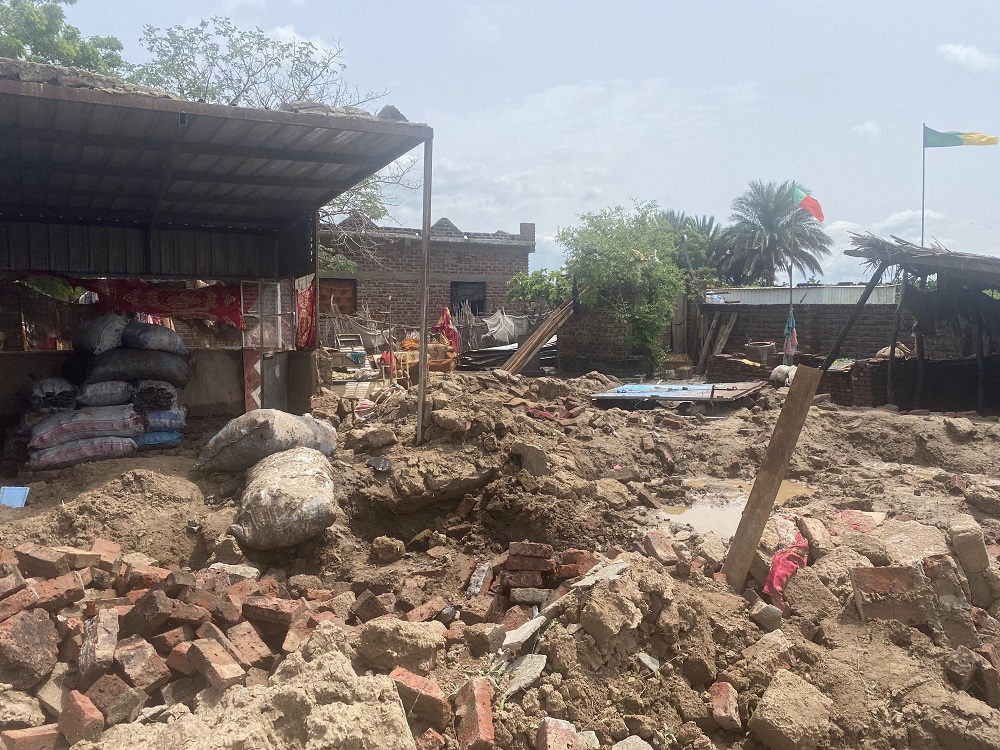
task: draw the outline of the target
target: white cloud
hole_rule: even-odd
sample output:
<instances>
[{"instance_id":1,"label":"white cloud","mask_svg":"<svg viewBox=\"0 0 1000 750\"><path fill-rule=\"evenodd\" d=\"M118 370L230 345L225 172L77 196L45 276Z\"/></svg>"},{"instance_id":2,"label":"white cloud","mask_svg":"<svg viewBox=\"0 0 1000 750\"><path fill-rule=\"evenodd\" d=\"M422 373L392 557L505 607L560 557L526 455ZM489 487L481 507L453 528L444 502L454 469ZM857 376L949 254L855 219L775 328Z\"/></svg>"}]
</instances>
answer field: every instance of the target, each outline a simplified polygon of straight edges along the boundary
<instances>
[{"instance_id":1,"label":"white cloud","mask_svg":"<svg viewBox=\"0 0 1000 750\"><path fill-rule=\"evenodd\" d=\"M231 14L236 10L244 6L264 8L268 0L219 0L219 8L221 13L225 15Z\"/></svg>"},{"instance_id":2,"label":"white cloud","mask_svg":"<svg viewBox=\"0 0 1000 750\"><path fill-rule=\"evenodd\" d=\"M876 140L880 140L881 133L881 129L873 120L867 120L851 127L850 132L861 137Z\"/></svg>"},{"instance_id":3,"label":"white cloud","mask_svg":"<svg viewBox=\"0 0 1000 750\"><path fill-rule=\"evenodd\" d=\"M327 45L323 41L321 37L317 35L310 37L305 36L298 32L293 24L272 27L264 33L282 42L289 42L295 40L302 42L309 42L319 49L327 49Z\"/></svg>"},{"instance_id":4,"label":"white cloud","mask_svg":"<svg viewBox=\"0 0 1000 750\"><path fill-rule=\"evenodd\" d=\"M983 72L996 71L1000 66L1000 58L995 54L984 52L974 45L952 44L942 44L937 49L938 55L947 60L972 71Z\"/></svg>"}]
</instances>

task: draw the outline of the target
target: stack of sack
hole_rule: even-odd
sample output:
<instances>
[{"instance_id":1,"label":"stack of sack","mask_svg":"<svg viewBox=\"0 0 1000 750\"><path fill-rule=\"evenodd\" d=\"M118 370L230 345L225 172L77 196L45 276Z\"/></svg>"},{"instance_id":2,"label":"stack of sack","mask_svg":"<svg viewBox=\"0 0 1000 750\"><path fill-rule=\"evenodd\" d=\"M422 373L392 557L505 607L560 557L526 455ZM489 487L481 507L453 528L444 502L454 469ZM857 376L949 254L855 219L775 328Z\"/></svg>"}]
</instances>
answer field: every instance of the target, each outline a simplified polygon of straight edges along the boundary
<instances>
[{"instance_id":1,"label":"stack of sack","mask_svg":"<svg viewBox=\"0 0 1000 750\"><path fill-rule=\"evenodd\" d=\"M77 385L67 379L44 379L33 384L27 397L33 411L22 419L21 430L27 437L28 458L26 468L34 470L62 468L86 461L130 455L141 448L178 446L186 428L185 409L179 405L178 391L190 381L191 373L185 357L187 351L179 334L163 326L132 321L117 315L106 315L79 326L73 338L74 351L84 355L81 384Z\"/></svg>"}]
</instances>

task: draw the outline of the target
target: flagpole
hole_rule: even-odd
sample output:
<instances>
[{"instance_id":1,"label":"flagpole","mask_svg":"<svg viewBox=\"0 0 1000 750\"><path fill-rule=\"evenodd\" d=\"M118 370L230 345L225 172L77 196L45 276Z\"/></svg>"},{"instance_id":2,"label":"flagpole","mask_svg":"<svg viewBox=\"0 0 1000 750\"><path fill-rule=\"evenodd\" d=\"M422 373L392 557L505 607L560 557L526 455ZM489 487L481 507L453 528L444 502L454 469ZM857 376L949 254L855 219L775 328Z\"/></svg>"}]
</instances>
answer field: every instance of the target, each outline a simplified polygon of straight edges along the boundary
<instances>
[{"instance_id":1,"label":"flagpole","mask_svg":"<svg viewBox=\"0 0 1000 750\"><path fill-rule=\"evenodd\" d=\"M924 140L924 130L922 129L922 135L921 139L922 147L922 185L921 208L921 233L920 246L924 247L925 219L925 206L926 184L926 146ZM922 127L926 128L925 122Z\"/></svg>"}]
</instances>

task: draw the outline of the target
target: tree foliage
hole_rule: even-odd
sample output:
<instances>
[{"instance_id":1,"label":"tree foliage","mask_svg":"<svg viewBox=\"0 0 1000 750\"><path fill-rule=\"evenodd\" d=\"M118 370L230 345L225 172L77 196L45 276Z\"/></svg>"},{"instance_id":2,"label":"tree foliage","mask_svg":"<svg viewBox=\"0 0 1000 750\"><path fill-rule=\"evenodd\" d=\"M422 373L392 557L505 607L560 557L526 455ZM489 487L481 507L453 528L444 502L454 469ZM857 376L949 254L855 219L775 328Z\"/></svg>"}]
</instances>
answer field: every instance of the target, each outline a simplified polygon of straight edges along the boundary
<instances>
[{"instance_id":1,"label":"tree foliage","mask_svg":"<svg viewBox=\"0 0 1000 750\"><path fill-rule=\"evenodd\" d=\"M560 229L556 240L566 248L566 269L577 278L580 288L587 288L583 299L602 313L629 326L631 342L647 356L647 370L651 373L663 360L662 338L673 312L675 297L682 287L682 275L678 267L674 228L671 223L660 219L656 202L636 202L632 210L618 206L580 215L581 226Z\"/></svg>"},{"instance_id":2,"label":"tree foliage","mask_svg":"<svg viewBox=\"0 0 1000 750\"><path fill-rule=\"evenodd\" d=\"M121 41L112 36L83 37L79 29L66 22L63 6L74 4L76 0L0 0L0 56L34 62L78 67L103 74L114 75L124 70L125 64L120 54L123 48Z\"/></svg>"},{"instance_id":3,"label":"tree foliage","mask_svg":"<svg viewBox=\"0 0 1000 750\"><path fill-rule=\"evenodd\" d=\"M832 241L812 215L794 203L792 183L751 181L747 190L732 202L731 226L725 231L714 261L724 279L737 286L757 283L774 284L779 273L787 273L794 269L803 274L823 274L819 259L829 255Z\"/></svg>"},{"instance_id":4,"label":"tree foliage","mask_svg":"<svg viewBox=\"0 0 1000 750\"><path fill-rule=\"evenodd\" d=\"M513 302L543 303L550 308L555 308L568 300L572 293L571 285L563 269L554 271L540 270L529 273L519 273L508 281L508 289L507 300Z\"/></svg>"},{"instance_id":5,"label":"tree foliage","mask_svg":"<svg viewBox=\"0 0 1000 750\"><path fill-rule=\"evenodd\" d=\"M151 56L150 61L132 68L131 80L173 93L186 99L237 106L274 109L292 101L307 100L335 107L369 108L386 95L385 91L363 91L345 81L342 74L346 67L339 42L328 49L297 38L285 40L276 39L258 28L247 30L238 28L227 18L217 16L189 27L179 25L164 29L146 25L141 42ZM411 175L417 159L406 156L336 198L321 210L321 219L330 224L348 216L361 216L375 223L390 217L401 192L418 187ZM335 256L343 247L322 248L325 261L331 263L341 262Z\"/></svg>"}]
</instances>

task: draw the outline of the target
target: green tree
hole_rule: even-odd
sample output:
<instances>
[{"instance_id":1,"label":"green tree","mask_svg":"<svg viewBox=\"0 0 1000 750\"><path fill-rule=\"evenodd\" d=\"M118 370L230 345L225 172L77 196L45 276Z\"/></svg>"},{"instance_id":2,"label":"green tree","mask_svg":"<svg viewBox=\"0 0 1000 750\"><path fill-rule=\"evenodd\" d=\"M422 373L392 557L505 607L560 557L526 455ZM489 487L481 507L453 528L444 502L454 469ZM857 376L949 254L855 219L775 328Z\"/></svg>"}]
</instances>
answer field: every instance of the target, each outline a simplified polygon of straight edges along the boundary
<instances>
[{"instance_id":1,"label":"green tree","mask_svg":"<svg viewBox=\"0 0 1000 750\"><path fill-rule=\"evenodd\" d=\"M551 310L567 301L572 293L571 285L563 269L553 271L539 270L529 273L519 273L508 281L507 301L516 302L542 303Z\"/></svg>"},{"instance_id":2,"label":"green tree","mask_svg":"<svg viewBox=\"0 0 1000 750\"><path fill-rule=\"evenodd\" d=\"M689 281L694 281L694 277L699 274L705 277L709 284L714 284L718 272L714 264L714 260L718 254L724 234L723 229L712 216L690 216L685 213L672 210L667 210L660 213L661 220L668 222L674 229L678 247L678 264L684 272Z\"/></svg>"},{"instance_id":3,"label":"green tree","mask_svg":"<svg viewBox=\"0 0 1000 750\"><path fill-rule=\"evenodd\" d=\"M647 361L647 374L651 375L662 362L664 353L662 339L673 313L674 301L682 286L682 274L678 267L674 228L669 222L661 220L656 202L636 202L632 210L617 206L579 216L582 225L558 230L557 240L566 250L566 269L576 277L581 288L587 288L582 300L592 305L596 311L628 325L631 343L643 352Z\"/></svg>"},{"instance_id":4,"label":"green tree","mask_svg":"<svg viewBox=\"0 0 1000 750\"><path fill-rule=\"evenodd\" d=\"M112 36L83 37L79 29L66 23L63 6L75 4L76 0L0 0L0 56L34 62L79 67L102 74L115 75L125 69L125 63L120 54L123 48L121 41Z\"/></svg>"},{"instance_id":5,"label":"green tree","mask_svg":"<svg viewBox=\"0 0 1000 750\"><path fill-rule=\"evenodd\" d=\"M132 67L132 81L167 91L189 100L254 108L277 109L291 102L305 100L333 107L357 108L362 112L386 95L386 91L368 92L346 83L342 75L346 67L339 42L330 48L321 48L312 43L295 38L284 40L275 39L258 28L247 30L237 28L228 18L215 17L191 27L177 26L166 29L146 25L141 41L151 56L149 62ZM403 158L335 199L320 212L325 221L332 223L343 217L360 216L376 223L390 216L401 192L416 187L410 175L416 162L416 158Z\"/></svg>"},{"instance_id":6,"label":"green tree","mask_svg":"<svg viewBox=\"0 0 1000 750\"><path fill-rule=\"evenodd\" d=\"M732 204L731 226L725 231L715 261L723 277L730 283L737 285L775 283L779 274L788 274L794 269L803 274L822 274L822 267L818 259L830 255L831 239L812 215L793 202L793 183L751 181L748 190L736 198Z\"/></svg>"}]
</instances>

